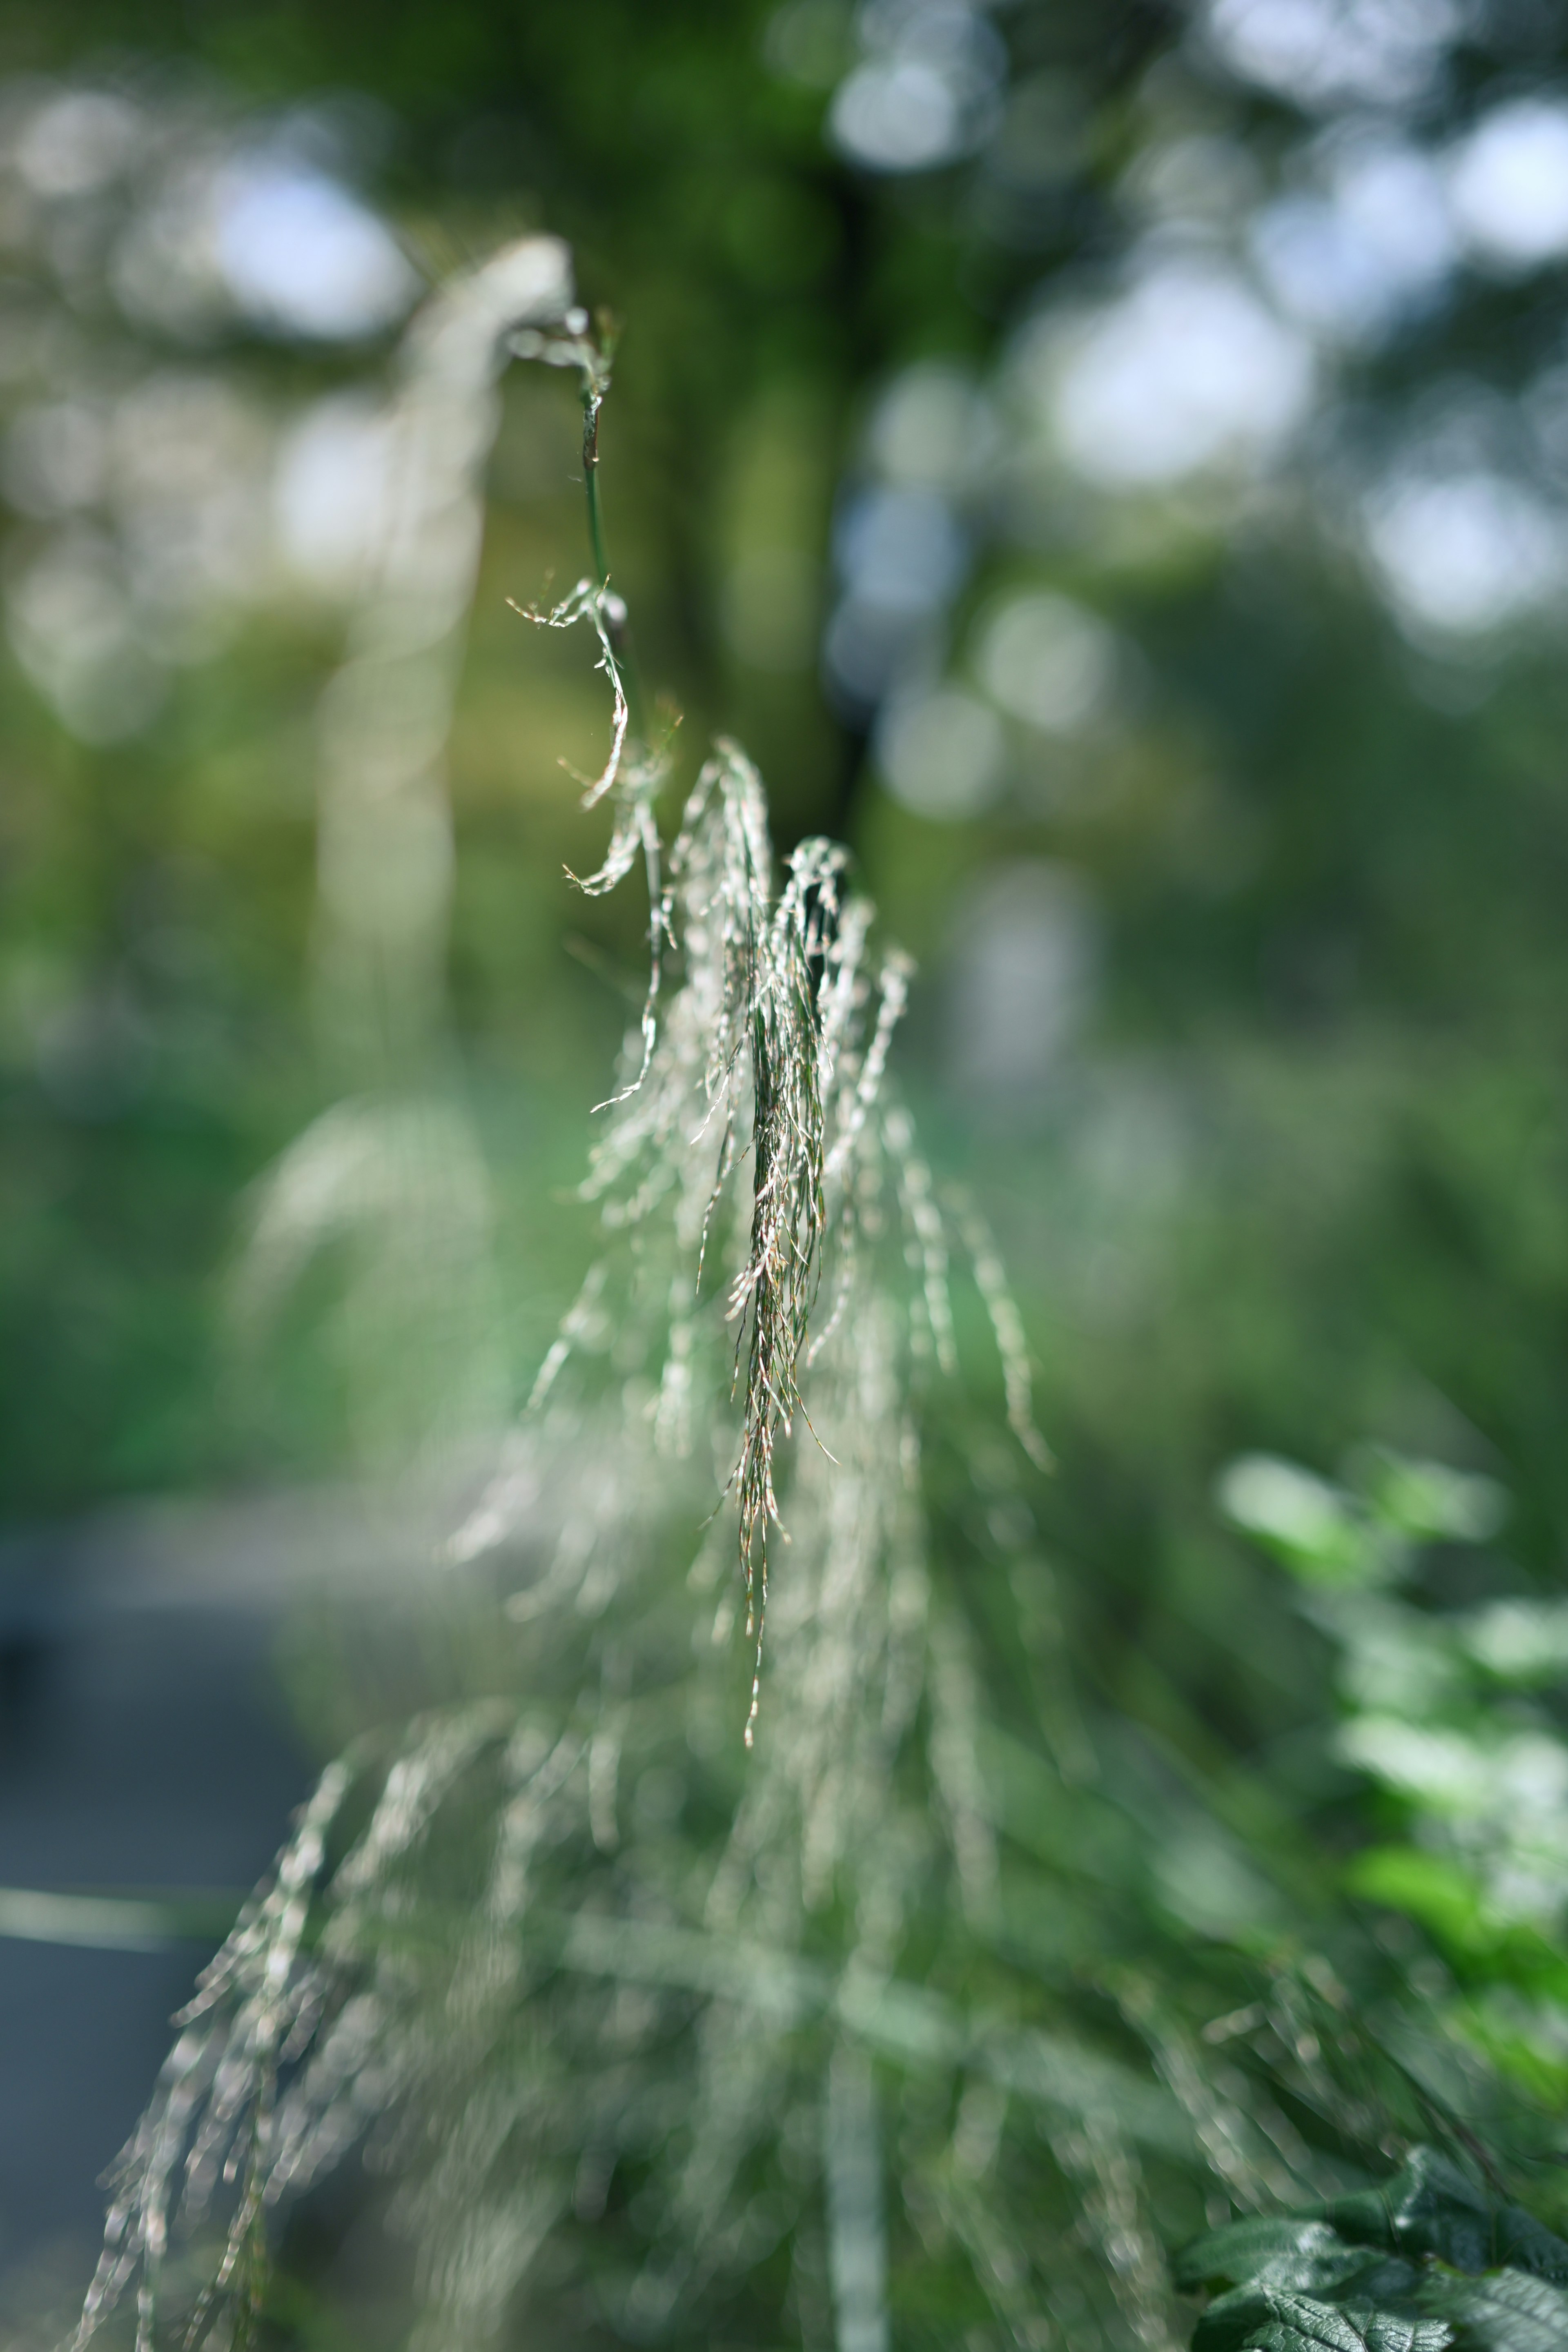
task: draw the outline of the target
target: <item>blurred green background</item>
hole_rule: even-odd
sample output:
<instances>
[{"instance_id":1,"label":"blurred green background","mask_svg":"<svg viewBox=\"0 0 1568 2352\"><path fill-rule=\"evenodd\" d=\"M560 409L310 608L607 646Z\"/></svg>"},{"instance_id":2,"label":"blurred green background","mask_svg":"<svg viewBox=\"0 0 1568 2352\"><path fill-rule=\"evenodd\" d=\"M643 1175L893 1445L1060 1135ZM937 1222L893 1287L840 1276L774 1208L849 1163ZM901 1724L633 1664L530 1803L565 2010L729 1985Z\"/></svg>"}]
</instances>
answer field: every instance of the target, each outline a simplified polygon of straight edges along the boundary
<instances>
[{"instance_id":1,"label":"blurred green background","mask_svg":"<svg viewBox=\"0 0 1568 2352\"><path fill-rule=\"evenodd\" d=\"M840 832L921 972L902 1065L940 1167L971 1177L1004 1243L1041 1372L1039 1414L1061 1464L1044 1508L1098 1694L1194 1749L1281 1740L1320 1702L1321 1650L1282 1638L1273 1584L1215 1525L1213 1475L1238 1450L1271 1446L1328 1468L1369 1437L1503 1475L1525 1576L1553 1583L1566 1515L1568 674L1560 636L1568 578L1568 18L1551 0L1215 0L1197 7L1064 0L723 0L130 5L11 4L0 26L0 348L5 674L0 742L2 1507L15 1525L132 1493L265 1487L341 1472L361 1448L327 1254L259 1339L237 1333L232 1295L249 1189L340 1088L310 1017L315 704L341 654L378 497L376 417L415 295L535 227L573 242L581 294L625 328L601 447L615 581L632 603L647 672L682 709L681 780L717 729L741 736L767 776L781 840ZM511 369L449 760L458 847L450 960L453 1058L495 1182L494 1309L509 1398L521 1400L592 1247L569 1193L640 971L642 912L569 891L605 836L558 766L602 759L607 704L584 643L532 631L512 613L584 568L573 386Z\"/></svg>"}]
</instances>

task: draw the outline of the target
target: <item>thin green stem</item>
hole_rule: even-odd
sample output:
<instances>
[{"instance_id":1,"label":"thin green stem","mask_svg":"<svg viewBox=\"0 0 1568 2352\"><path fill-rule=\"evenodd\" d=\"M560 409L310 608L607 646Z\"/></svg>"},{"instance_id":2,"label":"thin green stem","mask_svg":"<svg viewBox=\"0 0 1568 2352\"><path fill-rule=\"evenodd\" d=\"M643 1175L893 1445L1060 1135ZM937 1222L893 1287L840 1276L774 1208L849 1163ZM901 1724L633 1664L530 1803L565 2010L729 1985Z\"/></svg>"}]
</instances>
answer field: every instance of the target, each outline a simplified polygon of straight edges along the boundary
<instances>
[{"instance_id":1,"label":"thin green stem","mask_svg":"<svg viewBox=\"0 0 1568 2352\"><path fill-rule=\"evenodd\" d=\"M604 536L602 509L597 479L597 422L603 395L592 384L585 386L583 396L584 418L584 468L593 561L596 582L602 591L608 585L608 565Z\"/></svg>"}]
</instances>

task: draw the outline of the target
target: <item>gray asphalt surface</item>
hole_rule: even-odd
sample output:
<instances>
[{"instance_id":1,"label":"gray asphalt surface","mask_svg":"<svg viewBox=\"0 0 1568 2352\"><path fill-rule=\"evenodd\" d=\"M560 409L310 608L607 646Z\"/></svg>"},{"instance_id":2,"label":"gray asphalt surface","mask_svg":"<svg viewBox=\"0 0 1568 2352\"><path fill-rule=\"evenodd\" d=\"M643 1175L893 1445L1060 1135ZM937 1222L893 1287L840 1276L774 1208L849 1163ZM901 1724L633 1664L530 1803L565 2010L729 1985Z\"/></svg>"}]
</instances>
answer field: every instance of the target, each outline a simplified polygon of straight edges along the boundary
<instances>
[{"instance_id":1,"label":"gray asphalt surface","mask_svg":"<svg viewBox=\"0 0 1568 2352\"><path fill-rule=\"evenodd\" d=\"M84 2280L96 2250L103 2210L98 2179L133 2126L170 2042L169 2022L219 1937L147 1950L100 1948L6 1934L5 1889L242 1895L268 1865L317 1769L292 1724L273 1663L283 1626L308 1590L322 1585L367 1595L428 1571L433 1519L419 1507L371 1517L357 1498L326 1495L226 1506L142 1506L63 1530L18 1531L0 1542L0 2284L27 2273Z\"/></svg>"}]
</instances>

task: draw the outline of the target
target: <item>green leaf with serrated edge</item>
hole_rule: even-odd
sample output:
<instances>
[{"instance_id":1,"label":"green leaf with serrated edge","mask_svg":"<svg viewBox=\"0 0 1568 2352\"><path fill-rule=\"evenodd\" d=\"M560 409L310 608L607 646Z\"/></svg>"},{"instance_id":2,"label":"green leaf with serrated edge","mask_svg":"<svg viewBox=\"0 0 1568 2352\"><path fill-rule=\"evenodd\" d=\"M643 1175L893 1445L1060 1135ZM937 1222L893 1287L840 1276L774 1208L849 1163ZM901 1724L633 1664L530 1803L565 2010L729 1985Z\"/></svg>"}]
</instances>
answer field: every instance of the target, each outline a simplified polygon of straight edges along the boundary
<instances>
[{"instance_id":1,"label":"green leaf with serrated edge","mask_svg":"<svg viewBox=\"0 0 1568 2352\"><path fill-rule=\"evenodd\" d=\"M1384 2310L1358 2303L1341 2309L1315 2299L1280 2292L1248 2297L1269 2307L1271 2315L1250 2331L1241 2352L1445 2352L1453 2330L1441 2319Z\"/></svg>"},{"instance_id":2,"label":"green leaf with serrated edge","mask_svg":"<svg viewBox=\"0 0 1568 2352\"><path fill-rule=\"evenodd\" d=\"M1175 2284L1186 2289L1254 2286L1298 2290L1343 2303L1352 2293L1371 2307L1409 2302L1420 2273L1413 2263L1378 2246L1347 2243L1327 2223L1313 2216L1249 2218L1204 2234L1172 2258Z\"/></svg>"},{"instance_id":3,"label":"green leaf with serrated edge","mask_svg":"<svg viewBox=\"0 0 1568 2352\"><path fill-rule=\"evenodd\" d=\"M1363 2352L1365 2338L1344 2310L1319 2299L1283 2290L1267 2290L1274 2318L1315 2347L1324 2347L1324 2352Z\"/></svg>"},{"instance_id":4,"label":"green leaf with serrated edge","mask_svg":"<svg viewBox=\"0 0 1568 2352\"><path fill-rule=\"evenodd\" d=\"M1421 2301L1427 2313L1449 2324L1462 2352L1568 2352L1568 2295L1543 2278L1514 2268L1468 2279L1434 2271L1423 2284Z\"/></svg>"},{"instance_id":5,"label":"green leaf with serrated edge","mask_svg":"<svg viewBox=\"0 0 1568 2352\"><path fill-rule=\"evenodd\" d=\"M1227 2285L1196 2324L1192 2352L1442 2352L1452 2342L1463 2352L1568 2352L1568 2245L1519 2206L1495 2200L1436 2149L1417 2147L1390 2181L1331 2200L1310 2215L1250 2218L1205 2233L1174 2257L1174 2277L1184 2287Z\"/></svg>"},{"instance_id":6,"label":"green leaf with serrated edge","mask_svg":"<svg viewBox=\"0 0 1568 2352\"><path fill-rule=\"evenodd\" d=\"M1326 2352L1365 2352L1364 2337L1345 2313L1328 2302L1279 2286L1253 2284L1217 2297L1199 2320L1193 2340L1193 2352L1242 2352L1269 2324L1279 2323L1298 2333Z\"/></svg>"},{"instance_id":7,"label":"green leaf with serrated edge","mask_svg":"<svg viewBox=\"0 0 1568 2352\"><path fill-rule=\"evenodd\" d=\"M1415 2147L1400 2173L1376 2189L1355 2192L1323 2206L1321 2215L1344 2240L1385 2246L1405 2256L1431 2256L1469 2275L1508 2265L1568 2286L1568 2244L1518 2206L1492 2200L1452 2163L1430 2148Z\"/></svg>"},{"instance_id":8,"label":"green leaf with serrated edge","mask_svg":"<svg viewBox=\"0 0 1568 2352\"><path fill-rule=\"evenodd\" d=\"M1263 2326L1248 2340L1245 2352L1321 2352L1321 2340L1287 2323L1271 2320ZM1356 2336L1354 2341L1360 2352L1366 2352L1360 2337Z\"/></svg>"},{"instance_id":9,"label":"green leaf with serrated edge","mask_svg":"<svg viewBox=\"0 0 1568 2352\"><path fill-rule=\"evenodd\" d=\"M1430 2148L1415 2147L1400 2172L1384 2184L1332 2200L1321 2209L1322 2215L1347 2241L1382 2246L1406 2255L1432 2255L1459 2270L1476 2273L1497 2262L1496 2211L1489 2199L1457 2167Z\"/></svg>"},{"instance_id":10,"label":"green leaf with serrated edge","mask_svg":"<svg viewBox=\"0 0 1568 2352\"><path fill-rule=\"evenodd\" d=\"M1240 2284L1267 2273L1282 2284L1312 2284L1306 2272L1314 2265L1342 2261L1346 2251L1342 2241L1324 2221L1289 2217L1252 2217L1210 2231L1183 2248L1173 2259L1173 2274L1179 2288ZM1302 2277L1286 2281L1280 2265L1300 2266Z\"/></svg>"},{"instance_id":11,"label":"green leaf with serrated edge","mask_svg":"<svg viewBox=\"0 0 1568 2352\"><path fill-rule=\"evenodd\" d=\"M1506 2268L1532 2274L1568 2289L1568 2244L1516 2204L1500 2206L1496 2216L1496 2235L1499 2253Z\"/></svg>"},{"instance_id":12,"label":"green leaf with serrated edge","mask_svg":"<svg viewBox=\"0 0 1568 2352\"><path fill-rule=\"evenodd\" d=\"M1338 2310L1310 2298L1264 2294L1247 2298L1256 2304L1270 2304L1278 2315L1255 2326L1246 2338L1240 2352L1345 2352L1352 2343L1363 2345L1365 2352L1443 2352L1452 2340L1454 2329L1442 2319L1353 2303Z\"/></svg>"},{"instance_id":13,"label":"green leaf with serrated edge","mask_svg":"<svg viewBox=\"0 0 1568 2352\"><path fill-rule=\"evenodd\" d=\"M1249 2284L1215 2297L1198 2319L1192 2341L1192 2352L1239 2352L1273 2315L1273 2305L1266 2289Z\"/></svg>"},{"instance_id":14,"label":"green leaf with serrated edge","mask_svg":"<svg viewBox=\"0 0 1568 2352\"><path fill-rule=\"evenodd\" d=\"M1352 2305L1346 2306L1346 2313L1363 2337L1370 2352L1442 2352L1452 2339L1452 2329L1440 2318L1417 2316L1384 2308Z\"/></svg>"}]
</instances>

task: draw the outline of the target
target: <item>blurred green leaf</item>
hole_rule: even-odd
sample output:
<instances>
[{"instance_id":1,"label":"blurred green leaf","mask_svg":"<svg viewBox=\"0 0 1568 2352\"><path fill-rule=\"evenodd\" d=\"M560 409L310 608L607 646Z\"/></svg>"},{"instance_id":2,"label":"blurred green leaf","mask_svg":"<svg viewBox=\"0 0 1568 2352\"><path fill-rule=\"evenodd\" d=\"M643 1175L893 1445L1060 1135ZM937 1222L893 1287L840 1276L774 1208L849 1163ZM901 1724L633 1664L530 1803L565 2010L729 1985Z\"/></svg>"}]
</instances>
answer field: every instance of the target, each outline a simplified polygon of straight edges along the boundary
<instances>
[{"instance_id":1,"label":"blurred green leaf","mask_svg":"<svg viewBox=\"0 0 1568 2352\"><path fill-rule=\"evenodd\" d=\"M1281 1457L1258 1454L1239 1457L1223 1472L1216 1492L1220 1509L1232 1524L1262 1542L1299 1575L1329 1584L1357 1584L1378 1580L1388 1567L1375 1531L1347 1493Z\"/></svg>"}]
</instances>

